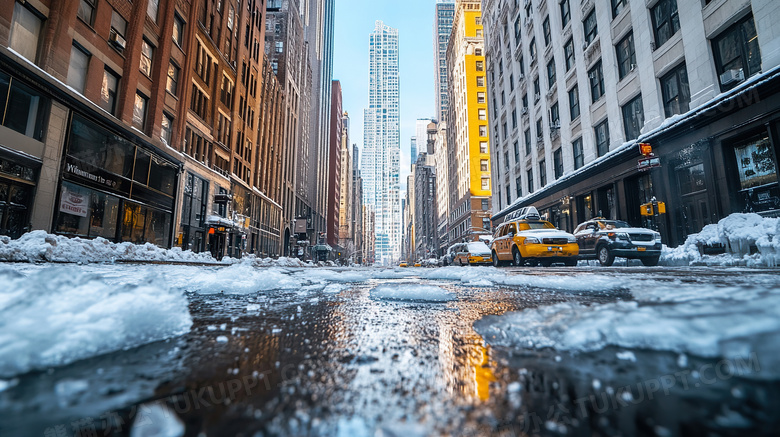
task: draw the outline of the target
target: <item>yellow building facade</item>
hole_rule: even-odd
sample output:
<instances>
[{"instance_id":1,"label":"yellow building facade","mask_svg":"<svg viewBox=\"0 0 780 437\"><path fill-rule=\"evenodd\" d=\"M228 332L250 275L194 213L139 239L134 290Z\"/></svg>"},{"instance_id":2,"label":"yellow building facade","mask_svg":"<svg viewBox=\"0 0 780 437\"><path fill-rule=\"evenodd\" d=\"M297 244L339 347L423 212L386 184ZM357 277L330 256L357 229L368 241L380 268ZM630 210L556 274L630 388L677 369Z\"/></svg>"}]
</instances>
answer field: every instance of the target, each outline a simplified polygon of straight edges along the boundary
<instances>
[{"instance_id":1,"label":"yellow building facade","mask_svg":"<svg viewBox=\"0 0 780 437\"><path fill-rule=\"evenodd\" d=\"M456 3L452 32L447 52L447 61L450 102L447 121L448 131L449 190L450 196L449 236L451 242L477 239L480 234L490 233L489 219L492 195L488 113L483 31L480 0L463 0Z\"/></svg>"}]
</instances>

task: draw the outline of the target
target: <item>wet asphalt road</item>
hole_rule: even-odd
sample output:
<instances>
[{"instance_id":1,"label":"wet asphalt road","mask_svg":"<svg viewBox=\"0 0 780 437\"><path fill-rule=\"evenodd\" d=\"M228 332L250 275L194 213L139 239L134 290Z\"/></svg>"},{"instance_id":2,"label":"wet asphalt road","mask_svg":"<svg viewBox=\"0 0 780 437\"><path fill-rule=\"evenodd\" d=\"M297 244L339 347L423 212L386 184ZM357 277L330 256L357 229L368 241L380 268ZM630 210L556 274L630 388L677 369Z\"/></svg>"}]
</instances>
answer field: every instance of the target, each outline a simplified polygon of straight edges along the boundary
<instances>
[{"instance_id":1,"label":"wet asphalt road","mask_svg":"<svg viewBox=\"0 0 780 437\"><path fill-rule=\"evenodd\" d=\"M190 333L179 338L88 359L67 366L20 376L18 385L0 393L0 435L61 436L131 435L131 423L145 436L157 425L180 419L188 436L355 435L413 436L434 435L773 435L780 426L780 384L776 381L756 381L734 377L703 385L698 375L679 375L678 355L636 350L636 362L616 359L615 350L575 355L550 351L522 351L494 348L474 331L473 324L484 317L567 301L591 304L633 299L628 292L574 292L528 287L474 287L450 281L437 281L408 277L347 284L334 292L299 293L295 290L242 295L188 295L194 323ZM728 274L713 269L687 270L627 268L599 271L627 277L681 278L700 283L732 282ZM454 294L454 299L444 302L382 298L371 294L380 285L401 286L407 284L434 285ZM557 268L532 271L544 275L571 275L576 270ZM71 381L89 381L82 390L64 390ZM164 405L169 418L154 416L152 405ZM691 358L693 366L705 366L708 361Z\"/></svg>"}]
</instances>

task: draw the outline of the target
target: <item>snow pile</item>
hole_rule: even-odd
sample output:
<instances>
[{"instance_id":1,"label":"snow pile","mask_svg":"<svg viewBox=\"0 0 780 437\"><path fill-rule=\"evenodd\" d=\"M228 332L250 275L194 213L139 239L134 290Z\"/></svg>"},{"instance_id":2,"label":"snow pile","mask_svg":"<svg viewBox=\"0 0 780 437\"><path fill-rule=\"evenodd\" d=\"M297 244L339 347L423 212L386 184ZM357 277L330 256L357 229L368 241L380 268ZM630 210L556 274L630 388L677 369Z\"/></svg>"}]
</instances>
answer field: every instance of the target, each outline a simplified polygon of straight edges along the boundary
<instances>
[{"instance_id":1,"label":"snow pile","mask_svg":"<svg viewBox=\"0 0 780 437\"><path fill-rule=\"evenodd\" d=\"M276 267L256 269L251 261L237 263L227 267L218 268L208 272L196 271L190 276L178 278L174 283L186 291L193 291L205 294L210 294L223 292L234 294L249 294L264 291L283 289L298 289L303 285L304 279L291 275L289 271Z\"/></svg>"},{"instance_id":2,"label":"snow pile","mask_svg":"<svg viewBox=\"0 0 780 437\"><path fill-rule=\"evenodd\" d=\"M671 286L650 287L645 283L645 292L634 292L639 301L613 303L587 306L570 302L483 318L474 324L475 330L491 344L535 349L548 348L567 351L584 352L599 350L607 346L670 351L708 357L737 358L756 353L766 368L770 362L780 363L780 290L771 288L723 287L699 286L682 295L676 294L679 287Z\"/></svg>"},{"instance_id":3,"label":"snow pile","mask_svg":"<svg viewBox=\"0 0 780 437\"><path fill-rule=\"evenodd\" d=\"M180 292L152 283L136 285L109 284L99 276L75 272L65 267L55 267L34 272L28 277L6 269L0 271L0 349L0 378L37 369L63 365L78 360L117 350L130 348L188 333L192 323L186 298Z\"/></svg>"},{"instance_id":4,"label":"snow pile","mask_svg":"<svg viewBox=\"0 0 780 437\"><path fill-rule=\"evenodd\" d=\"M723 265L740 265L776 267L780 258L780 218L766 218L754 213L747 214L738 213L727 216L716 224L707 225L697 234L689 235L684 244L674 249L664 248L661 258L661 264L668 265L688 265L692 264ZM700 247L722 245L726 251L725 255L712 256L702 255L700 251ZM755 255L750 254L752 245L758 248L759 253Z\"/></svg>"},{"instance_id":5,"label":"snow pile","mask_svg":"<svg viewBox=\"0 0 780 437\"><path fill-rule=\"evenodd\" d=\"M125 243L113 243L101 237L93 239L71 238L60 235L49 234L44 231L39 230L24 234L18 239L11 239L6 236L0 236L0 261L25 262L69 262L80 263L126 261L185 262L192 262L222 264L249 263L257 267L302 267L313 266L294 258L259 258L254 255L248 255L240 259L226 257L220 263L208 252L197 253L179 248L165 249L150 243L141 244Z\"/></svg>"},{"instance_id":6,"label":"snow pile","mask_svg":"<svg viewBox=\"0 0 780 437\"><path fill-rule=\"evenodd\" d=\"M591 274L577 280L573 280L568 276L513 274L509 274L505 271L494 267L486 267L480 266L467 268L461 267L449 267L432 270L420 276L426 279L435 280L450 280L459 281L468 286L478 286L482 287L494 285L499 286L529 287L564 290L591 291L606 291L617 290L623 287L623 284L616 282L613 277L605 275Z\"/></svg>"},{"instance_id":7,"label":"snow pile","mask_svg":"<svg viewBox=\"0 0 780 437\"><path fill-rule=\"evenodd\" d=\"M375 299L388 300L395 300L425 302L445 302L455 300L454 294L440 287L428 285L408 284L400 284L398 285L383 285L375 288L370 291L370 296Z\"/></svg>"}]
</instances>

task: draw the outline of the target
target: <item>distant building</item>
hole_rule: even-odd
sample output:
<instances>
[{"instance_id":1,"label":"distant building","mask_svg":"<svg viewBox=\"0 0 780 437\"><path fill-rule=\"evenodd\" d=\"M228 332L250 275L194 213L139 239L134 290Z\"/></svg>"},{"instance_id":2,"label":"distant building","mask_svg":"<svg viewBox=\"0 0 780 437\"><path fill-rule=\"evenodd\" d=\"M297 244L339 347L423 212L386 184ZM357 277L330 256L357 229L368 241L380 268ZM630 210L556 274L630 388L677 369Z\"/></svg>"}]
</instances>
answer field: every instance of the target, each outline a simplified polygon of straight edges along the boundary
<instances>
[{"instance_id":1,"label":"distant building","mask_svg":"<svg viewBox=\"0 0 780 437\"><path fill-rule=\"evenodd\" d=\"M341 155L343 144L343 137L344 131L343 127L344 119L342 103L342 93L341 86L339 81L333 81L330 116L330 124L329 167L327 188L326 240L330 246L335 246L339 244L340 206L342 185L341 187L342 175L342 159Z\"/></svg>"},{"instance_id":2,"label":"distant building","mask_svg":"<svg viewBox=\"0 0 780 437\"><path fill-rule=\"evenodd\" d=\"M448 45L455 13L455 2L447 0L437 0L435 7L435 14L433 32L434 74L436 93L436 103L437 117L440 122L447 119L449 97L448 84L448 70L446 62Z\"/></svg>"},{"instance_id":3,"label":"distant building","mask_svg":"<svg viewBox=\"0 0 780 437\"><path fill-rule=\"evenodd\" d=\"M353 213L354 190L353 177L354 179L353 168L352 149L350 145L349 130L349 117L346 111L342 115L341 131L342 129L340 160L341 158L340 173L339 212L338 245L350 252L343 254L345 258L356 251L354 246Z\"/></svg>"}]
</instances>

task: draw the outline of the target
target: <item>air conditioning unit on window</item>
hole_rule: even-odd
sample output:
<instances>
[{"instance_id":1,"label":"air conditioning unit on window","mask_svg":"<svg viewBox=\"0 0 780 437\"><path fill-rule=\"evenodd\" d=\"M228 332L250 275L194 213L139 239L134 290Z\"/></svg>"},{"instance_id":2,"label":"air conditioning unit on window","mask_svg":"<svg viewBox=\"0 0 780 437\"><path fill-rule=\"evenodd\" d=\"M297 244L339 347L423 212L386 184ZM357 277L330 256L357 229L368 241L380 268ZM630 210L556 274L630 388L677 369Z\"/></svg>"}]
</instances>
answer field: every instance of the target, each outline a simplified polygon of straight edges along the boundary
<instances>
[{"instance_id":1,"label":"air conditioning unit on window","mask_svg":"<svg viewBox=\"0 0 780 437\"><path fill-rule=\"evenodd\" d=\"M732 69L727 71L720 75L720 81L722 85L726 85L744 80L744 76L743 69Z\"/></svg>"},{"instance_id":2,"label":"air conditioning unit on window","mask_svg":"<svg viewBox=\"0 0 780 437\"><path fill-rule=\"evenodd\" d=\"M126 42L124 38L122 36L115 32L111 32L109 39L109 42L118 48L124 50L126 46Z\"/></svg>"}]
</instances>

